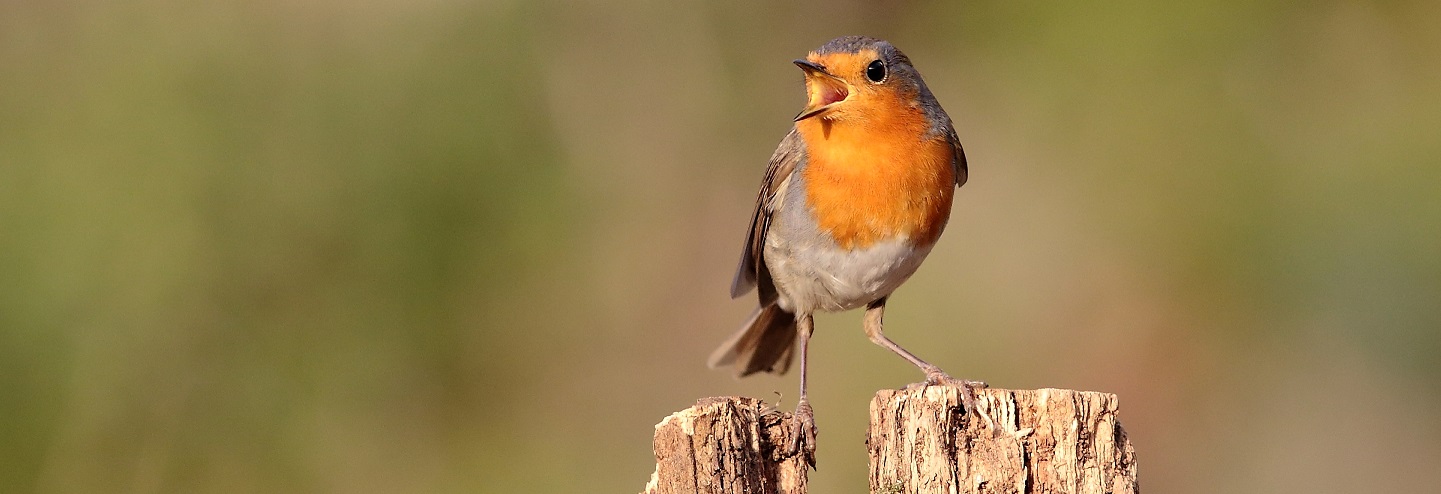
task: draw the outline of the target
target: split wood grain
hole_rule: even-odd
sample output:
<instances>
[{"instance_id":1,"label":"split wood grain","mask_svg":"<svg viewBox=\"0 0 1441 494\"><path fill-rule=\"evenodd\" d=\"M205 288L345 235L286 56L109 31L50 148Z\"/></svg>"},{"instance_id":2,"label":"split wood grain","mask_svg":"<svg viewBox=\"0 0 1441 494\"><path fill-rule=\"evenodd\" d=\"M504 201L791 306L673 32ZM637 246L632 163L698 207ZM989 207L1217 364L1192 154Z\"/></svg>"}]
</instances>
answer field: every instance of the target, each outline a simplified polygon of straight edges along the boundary
<instances>
[{"instance_id":1,"label":"split wood grain","mask_svg":"<svg viewBox=\"0 0 1441 494\"><path fill-rule=\"evenodd\" d=\"M695 406L670 415L656 426L654 438L656 469L642 494L805 494L808 470L800 458L783 454L789 442L789 413L782 413L756 399L740 397L703 398Z\"/></svg>"},{"instance_id":2,"label":"split wood grain","mask_svg":"<svg viewBox=\"0 0 1441 494\"><path fill-rule=\"evenodd\" d=\"M880 390L871 402L867 445L870 455L870 492L881 494L1019 493L1138 494L1136 453L1119 421L1117 397L1112 394L1059 389L1022 390L978 389L975 414L965 414L959 387L917 385L898 390ZM670 415L655 427L654 446L657 468L642 494L738 493L743 494L806 494L808 470L800 458L783 454L789 441L789 415L748 397L702 398L695 406ZM823 442L822 449L846 447Z\"/></svg>"},{"instance_id":3,"label":"split wood grain","mask_svg":"<svg viewBox=\"0 0 1441 494\"><path fill-rule=\"evenodd\" d=\"M870 488L873 493L1018 493L1137 494L1135 452L1117 418L1118 404L1114 394L1058 389L1022 390L987 389L977 390L977 413L968 417L964 412L959 387L913 385L901 390L883 390L877 394L870 405L870 427L867 441L870 452Z\"/></svg>"}]
</instances>

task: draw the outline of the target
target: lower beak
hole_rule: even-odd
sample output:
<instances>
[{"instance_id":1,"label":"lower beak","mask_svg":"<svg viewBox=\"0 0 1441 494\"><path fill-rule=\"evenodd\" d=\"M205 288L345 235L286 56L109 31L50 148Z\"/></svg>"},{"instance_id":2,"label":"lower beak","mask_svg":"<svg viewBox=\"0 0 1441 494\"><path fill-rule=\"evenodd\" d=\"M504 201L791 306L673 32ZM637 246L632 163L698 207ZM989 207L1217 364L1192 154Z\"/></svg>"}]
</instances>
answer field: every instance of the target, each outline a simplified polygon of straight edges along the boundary
<instances>
[{"instance_id":1,"label":"lower beak","mask_svg":"<svg viewBox=\"0 0 1441 494\"><path fill-rule=\"evenodd\" d=\"M844 100L848 97L850 90L849 85L842 79L828 73L823 66L804 59L798 59L793 62L805 72L808 101L807 106L794 118L796 122L820 114L835 104Z\"/></svg>"}]
</instances>

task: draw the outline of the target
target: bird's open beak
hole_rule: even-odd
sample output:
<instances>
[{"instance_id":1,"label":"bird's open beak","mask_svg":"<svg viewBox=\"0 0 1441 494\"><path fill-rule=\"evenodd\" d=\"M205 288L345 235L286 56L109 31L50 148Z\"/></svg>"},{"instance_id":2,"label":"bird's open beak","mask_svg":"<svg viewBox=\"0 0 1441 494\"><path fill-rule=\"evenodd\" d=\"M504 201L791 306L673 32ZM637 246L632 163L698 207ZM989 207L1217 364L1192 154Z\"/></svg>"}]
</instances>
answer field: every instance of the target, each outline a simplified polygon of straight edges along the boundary
<instances>
[{"instance_id":1,"label":"bird's open beak","mask_svg":"<svg viewBox=\"0 0 1441 494\"><path fill-rule=\"evenodd\" d=\"M798 121L820 114L835 104L846 99L850 92L850 87L844 80L827 72L823 66L804 59L798 59L793 62L805 72L806 84L808 96L808 104L793 120Z\"/></svg>"}]
</instances>

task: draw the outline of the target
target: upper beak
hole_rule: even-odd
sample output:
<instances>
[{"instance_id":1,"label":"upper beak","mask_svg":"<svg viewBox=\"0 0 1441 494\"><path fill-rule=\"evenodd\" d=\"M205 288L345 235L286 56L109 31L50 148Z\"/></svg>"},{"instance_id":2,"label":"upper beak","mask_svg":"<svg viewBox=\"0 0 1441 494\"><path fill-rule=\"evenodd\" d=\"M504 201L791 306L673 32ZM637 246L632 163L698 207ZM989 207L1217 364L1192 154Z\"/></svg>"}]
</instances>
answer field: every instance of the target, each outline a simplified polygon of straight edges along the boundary
<instances>
[{"instance_id":1,"label":"upper beak","mask_svg":"<svg viewBox=\"0 0 1441 494\"><path fill-rule=\"evenodd\" d=\"M827 72L823 66L804 59L798 59L793 62L805 72L808 102L807 106L794 118L796 122L816 115L828 109L831 105L844 100L849 95L850 89L848 84L842 79Z\"/></svg>"}]
</instances>

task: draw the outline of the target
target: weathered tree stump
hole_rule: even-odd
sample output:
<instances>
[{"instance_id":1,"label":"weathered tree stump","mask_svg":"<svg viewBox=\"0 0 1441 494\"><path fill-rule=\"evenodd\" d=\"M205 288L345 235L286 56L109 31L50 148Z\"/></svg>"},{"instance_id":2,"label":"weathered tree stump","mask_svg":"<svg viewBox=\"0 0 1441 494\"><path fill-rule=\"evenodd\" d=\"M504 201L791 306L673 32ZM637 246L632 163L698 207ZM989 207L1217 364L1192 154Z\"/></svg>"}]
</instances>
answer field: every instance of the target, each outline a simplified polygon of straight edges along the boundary
<instances>
[{"instance_id":1,"label":"weathered tree stump","mask_svg":"<svg viewBox=\"0 0 1441 494\"><path fill-rule=\"evenodd\" d=\"M1117 397L1112 394L1056 389L1026 390L985 389L977 391L976 414L966 418L958 387L913 385L901 390L883 390L877 394L870 405L870 427L867 440L870 452L870 485L872 493L1036 493L1123 494L1137 493L1135 452L1117 418Z\"/></svg>"},{"instance_id":2,"label":"weathered tree stump","mask_svg":"<svg viewBox=\"0 0 1441 494\"><path fill-rule=\"evenodd\" d=\"M870 488L873 493L1032 493L1137 494L1135 453L1117 419L1117 398L1112 394L1055 389L1019 390L984 389L977 392L976 413L968 416L962 406L960 387L912 385L904 389L879 391L871 403L867 444L870 452ZM800 458L782 454L789 440L788 415L747 397L705 398L692 407L673 414L657 425L654 442L657 468L643 494L704 493L805 494L808 470Z\"/></svg>"},{"instance_id":3,"label":"weathered tree stump","mask_svg":"<svg viewBox=\"0 0 1441 494\"><path fill-rule=\"evenodd\" d=\"M789 442L789 413L782 413L755 399L740 397L718 397L699 400L696 405L668 416L655 427L654 445L657 467L642 494L689 494L693 493L738 494L806 494L807 466L799 456L786 457L784 451Z\"/></svg>"}]
</instances>

